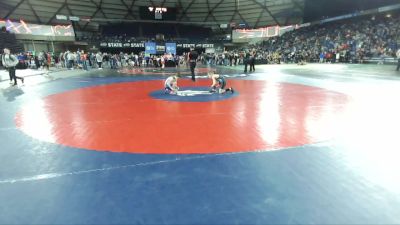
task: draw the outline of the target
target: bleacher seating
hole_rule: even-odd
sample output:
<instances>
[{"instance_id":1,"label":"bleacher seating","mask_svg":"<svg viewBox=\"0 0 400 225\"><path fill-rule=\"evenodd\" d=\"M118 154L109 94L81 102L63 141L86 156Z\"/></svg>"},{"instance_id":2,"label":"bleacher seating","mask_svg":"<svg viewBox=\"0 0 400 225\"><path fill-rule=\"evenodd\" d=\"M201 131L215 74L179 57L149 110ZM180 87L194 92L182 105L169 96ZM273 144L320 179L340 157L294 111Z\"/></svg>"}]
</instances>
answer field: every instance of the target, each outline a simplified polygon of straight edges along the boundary
<instances>
[{"instance_id":1,"label":"bleacher seating","mask_svg":"<svg viewBox=\"0 0 400 225\"><path fill-rule=\"evenodd\" d=\"M17 41L15 34L13 34L5 32L0 32L0 48L1 50L5 48L6 48L10 49L12 53L16 53L23 52L24 50L24 48L22 44Z\"/></svg>"},{"instance_id":2,"label":"bleacher seating","mask_svg":"<svg viewBox=\"0 0 400 225\"><path fill-rule=\"evenodd\" d=\"M211 38L212 34L211 29L193 25L170 24L154 23L130 23L128 24L118 24L108 25L102 26L102 37L109 37L116 36L124 38L127 37L134 37L138 39L145 39L154 38L158 34L163 34L166 39L188 38L189 39L202 39Z\"/></svg>"}]
</instances>

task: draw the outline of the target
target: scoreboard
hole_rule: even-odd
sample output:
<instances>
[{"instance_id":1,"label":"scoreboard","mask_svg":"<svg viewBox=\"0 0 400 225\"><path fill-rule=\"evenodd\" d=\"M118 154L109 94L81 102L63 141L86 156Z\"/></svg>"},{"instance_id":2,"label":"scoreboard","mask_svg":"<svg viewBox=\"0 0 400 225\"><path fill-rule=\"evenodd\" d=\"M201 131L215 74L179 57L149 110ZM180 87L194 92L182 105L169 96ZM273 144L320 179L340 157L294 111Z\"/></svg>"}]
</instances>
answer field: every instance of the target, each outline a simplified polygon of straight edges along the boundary
<instances>
[{"instance_id":1,"label":"scoreboard","mask_svg":"<svg viewBox=\"0 0 400 225\"><path fill-rule=\"evenodd\" d=\"M146 20L164 20L175 21L176 19L177 9L172 7L173 8L159 7L151 6L147 7L143 6L141 7L140 8L140 18Z\"/></svg>"}]
</instances>

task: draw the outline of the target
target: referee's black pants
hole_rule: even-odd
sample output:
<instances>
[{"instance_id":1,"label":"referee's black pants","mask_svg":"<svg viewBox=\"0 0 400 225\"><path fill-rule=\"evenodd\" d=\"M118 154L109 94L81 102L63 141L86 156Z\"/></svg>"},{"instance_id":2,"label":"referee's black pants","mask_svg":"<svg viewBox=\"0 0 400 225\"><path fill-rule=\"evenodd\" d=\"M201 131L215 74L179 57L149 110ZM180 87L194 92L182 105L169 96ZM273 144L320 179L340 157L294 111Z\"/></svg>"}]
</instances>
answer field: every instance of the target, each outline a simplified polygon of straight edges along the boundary
<instances>
[{"instance_id":1,"label":"referee's black pants","mask_svg":"<svg viewBox=\"0 0 400 225\"><path fill-rule=\"evenodd\" d=\"M195 72L196 62L191 61L190 64L190 68L191 72L192 80L195 80Z\"/></svg>"},{"instance_id":2,"label":"referee's black pants","mask_svg":"<svg viewBox=\"0 0 400 225\"><path fill-rule=\"evenodd\" d=\"M8 68L7 68L9 72L10 80L10 81L14 80L14 85L17 85L17 79L23 80L23 78L21 77L16 76L16 68L14 67L10 67Z\"/></svg>"}]
</instances>

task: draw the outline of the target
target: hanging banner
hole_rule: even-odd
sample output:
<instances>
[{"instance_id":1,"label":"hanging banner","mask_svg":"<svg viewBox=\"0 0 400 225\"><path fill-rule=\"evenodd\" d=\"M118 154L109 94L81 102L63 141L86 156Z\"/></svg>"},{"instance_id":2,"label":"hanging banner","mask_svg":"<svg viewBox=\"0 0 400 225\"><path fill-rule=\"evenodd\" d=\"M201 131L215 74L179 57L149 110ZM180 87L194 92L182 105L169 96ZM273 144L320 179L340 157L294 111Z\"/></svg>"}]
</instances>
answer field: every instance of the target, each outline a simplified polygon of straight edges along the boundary
<instances>
[{"instance_id":1,"label":"hanging banner","mask_svg":"<svg viewBox=\"0 0 400 225\"><path fill-rule=\"evenodd\" d=\"M178 45L177 43L177 48L214 48L214 44L210 44L200 43L196 44L186 43L179 43Z\"/></svg>"},{"instance_id":2,"label":"hanging banner","mask_svg":"<svg viewBox=\"0 0 400 225\"><path fill-rule=\"evenodd\" d=\"M270 27L254 29L237 29L232 31L232 37L233 41L244 39L263 38L278 36L280 27L278 26L274 26Z\"/></svg>"},{"instance_id":3,"label":"hanging banner","mask_svg":"<svg viewBox=\"0 0 400 225\"><path fill-rule=\"evenodd\" d=\"M205 53L215 53L215 48L206 48Z\"/></svg>"},{"instance_id":4,"label":"hanging banner","mask_svg":"<svg viewBox=\"0 0 400 225\"><path fill-rule=\"evenodd\" d=\"M141 42L133 42L135 43L129 42L124 43L120 42L101 42L100 45L101 48L145 48L145 43Z\"/></svg>"},{"instance_id":5,"label":"hanging banner","mask_svg":"<svg viewBox=\"0 0 400 225\"><path fill-rule=\"evenodd\" d=\"M166 51L166 53L173 54L175 55L176 53L176 43L165 43Z\"/></svg>"},{"instance_id":6,"label":"hanging banner","mask_svg":"<svg viewBox=\"0 0 400 225\"><path fill-rule=\"evenodd\" d=\"M159 44L158 45L154 42L120 42L116 41L114 42L102 42L98 45L102 48L146 48L146 52L149 47L149 51L153 52L157 52L157 49L161 51L166 51L169 46L172 52L175 46L175 52L177 50L176 49L187 48L214 48L219 44L207 43L165 43L165 45ZM149 53L152 54L157 54L155 53Z\"/></svg>"},{"instance_id":7,"label":"hanging banner","mask_svg":"<svg viewBox=\"0 0 400 225\"><path fill-rule=\"evenodd\" d=\"M158 55L163 54L164 54L166 50L166 49L165 45L157 44L156 47L156 54L160 54Z\"/></svg>"},{"instance_id":8,"label":"hanging banner","mask_svg":"<svg viewBox=\"0 0 400 225\"><path fill-rule=\"evenodd\" d=\"M154 42L146 42L145 45L145 53L150 54L156 54L157 52L156 47L156 43Z\"/></svg>"},{"instance_id":9,"label":"hanging banner","mask_svg":"<svg viewBox=\"0 0 400 225\"><path fill-rule=\"evenodd\" d=\"M16 34L30 35L39 36L65 37L75 37L74 29L73 29L72 25L57 25L53 26L47 25L40 25L26 22L22 20L18 22L9 20L0 20L0 27L5 27L7 31Z\"/></svg>"}]
</instances>

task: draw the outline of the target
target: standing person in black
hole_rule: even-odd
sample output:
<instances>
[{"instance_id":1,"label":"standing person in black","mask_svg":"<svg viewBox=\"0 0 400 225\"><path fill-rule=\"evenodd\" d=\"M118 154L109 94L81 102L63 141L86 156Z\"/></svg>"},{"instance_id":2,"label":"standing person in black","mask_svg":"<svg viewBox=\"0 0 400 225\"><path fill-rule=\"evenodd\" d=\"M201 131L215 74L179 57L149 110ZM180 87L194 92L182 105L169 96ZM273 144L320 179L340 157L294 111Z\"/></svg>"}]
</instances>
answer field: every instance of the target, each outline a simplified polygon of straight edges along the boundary
<instances>
[{"instance_id":1,"label":"standing person in black","mask_svg":"<svg viewBox=\"0 0 400 225\"><path fill-rule=\"evenodd\" d=\"M249 61L250 67L250 72L254 72L255 70L255 63L256 53L254 50L251 54L250 59L250 63Z\"/></svg>"},{"instance_id":2,"label":"standing person in black","mask_svg":"<svg viewBox=\"0 0 400 225\"><path fill-rule=\"evenodd\" d=\"M244 59L243 59L245 67L244 69L244 73L247 73L247 67L249 63L250 59L250 54L247 50L244 55Z\"/></svg>"},{"instance_id":3,"label":"standing person in black","mask_svg":"<svg viewBox=\"0 0 400 225\"><path fill-rule=\"evenodd\" d=\"M396 70L399 71L400 67L400 49L398 49L396 53L397 59L398 59L397 68Z\"/></svg>"},{"instance_id":4,"label":"standing person in black","mask_svg":"<svg viewBox=\"0 0 400 225\"><path fill-rule=\"evenodd\" d=\"M237 53L234 53L234 66L237 66L238 58L238 57Z\"/></svg>"},{"instance_id":5,"label":"standing person in black","mask_svg":"<svg viewBox=\"0 0 400 225\"><path fill-rule=\"evenodd\" d=\"M195 71L196 63L198 56L199 56L197 51L192 48L189 54L189 60L191 73L192 79L192 81L195 81Z\"/></svg>"},{"instance_id":6,"label":"standing person in black","mask_svg":"<svg viewBox=\"0 0 400 225\"><path fill-rule=\"evenodd\" d=\"M14 80L14 85L17 85L17 79L20 79L24 84L24 78L16 76L16 70L15 66L17 65L19 61L18 61L17 57L11 54L9 49L5 48L4 51L4 53L1 58L2 58L2 63L5 68L9 71L10 81Z\"/></svg>"}]
</instances>

